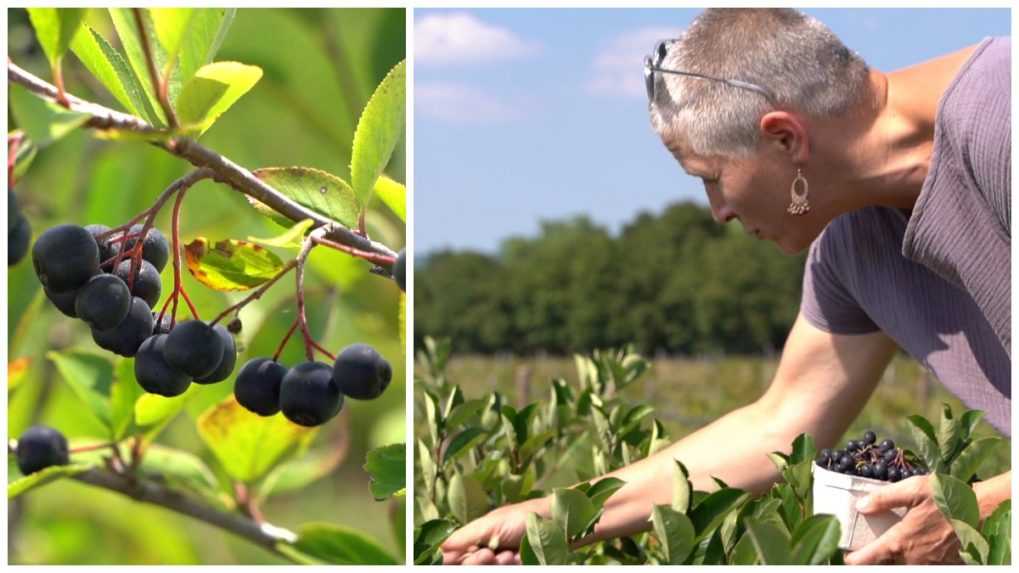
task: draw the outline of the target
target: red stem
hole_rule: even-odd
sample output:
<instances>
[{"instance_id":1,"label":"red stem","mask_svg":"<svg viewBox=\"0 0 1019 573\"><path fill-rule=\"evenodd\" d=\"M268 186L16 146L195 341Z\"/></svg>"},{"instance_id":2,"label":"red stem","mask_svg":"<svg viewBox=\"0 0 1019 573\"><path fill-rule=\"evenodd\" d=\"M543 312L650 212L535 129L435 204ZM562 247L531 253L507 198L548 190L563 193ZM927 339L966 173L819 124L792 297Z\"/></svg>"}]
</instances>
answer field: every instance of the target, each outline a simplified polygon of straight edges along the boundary
<instances>
[{"instance_id":1,"label":"red stem","mask_svg":"<svg viewBox=\"0 0 1019 573\"><path fill-rule=\"evenodd\" d=\"M273 361L277 361L283 350L286 344L289 340L296 329L298 325L298 319L295 319L282 340L273 356Z\"/></svg>"},{"instance_id":2,"label":"red stem","mask_svg":"<svg viewBox=\"0 0 1019 573\"><path fill-rule=\"evenodd\" d=\"M397 258L364 251L351 247L320 237L316 237L311 240L316 244L328 247L348 254L355 257L360 258L378 265L386 265L390 266L394 264Z\"/></svg>"},{"instance_id":3,"label":"red stem","mask_svg":"<svg viewBox=\"0 0 1019 573\"><path fill-rule=\"evenodd\" d=\"M178 295L182 295L189 308L192 316L196 320L200 320L197 310L184 289L182 282L179 229L180 214L182 203L187 191L187 188L180 190L174 204L172 216L172 246L174 261L174 265L173 320L173 325L176 319L177 299Z\"/></svg>"}]
</instances>

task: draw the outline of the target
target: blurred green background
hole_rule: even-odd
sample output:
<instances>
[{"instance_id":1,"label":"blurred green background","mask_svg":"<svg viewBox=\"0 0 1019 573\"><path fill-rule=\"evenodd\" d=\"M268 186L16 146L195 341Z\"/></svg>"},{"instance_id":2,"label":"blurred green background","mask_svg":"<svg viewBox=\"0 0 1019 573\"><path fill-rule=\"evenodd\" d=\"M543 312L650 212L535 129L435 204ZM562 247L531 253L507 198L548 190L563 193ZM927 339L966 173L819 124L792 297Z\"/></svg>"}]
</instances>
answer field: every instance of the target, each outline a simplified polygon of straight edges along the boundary
<instances>
[{"instance_id":1,"label":"blurred green background","mask_svg":"<svg viewBox=\"0 0 1019 573\"><path fill-rule=\"evenodd\" d=\"M360 110L388 70L405 57L405 12L401 9L240 9L215 61L236 61L261 67L265 76L202 137L202 143L248 168L297 165L319 168L349 180L350 147ZM393 382L383 397L373 402L347 402L345 413L322 428L315 447L351 440L345 460L332 474L301 491L274 496L262 509L270 523L290 528L314 520L349 526L375 537L395 555L404 556L391 532L390 513L402 514L402 506L373 501L363 463L368 449L405 440L405 375L399 292L391 280L367 273L368 264L334 251L313 251L306 281L309 320L316 339L333 352L353 342L369 342L393 365ZM282 563L269 553L208 525L95 488L63 479L25 495L9 505L9 561L16 564L219 563ZM168 184L191 169L185 162L144 143L103 141L80 129L41 151L14 191L35 235L60 223L120 225L148 206ZM8 272L8 359L28 359L26 377L9 396L8 435L14 438L34 422L51 425L72 438L102 435L102 429L46 358L46 351L76 348L99 352L83 323L64 317L47 302L27 258ZM183 208L181 235L183 243L201 235L212 240L275 236L283 230L257 214L238 192L204 181L191 190ZM271 355L295 316L294 285L291 275L243 311L238 366L250 357ZM211 467L215 463L195 432L194 418L232 392L232 381L205 387L156 441L201 456ZM18 65L51 82L49 69L23 9L8 10L8 57ZM65 85L70 93L115 108L119 106L70 54L64 64ZM406 241L402 221L376 201L370 209L368 225L372 237L399 251ZM185 272L184 284L203 317L213 316L245 293L222 294L203 287ZM87 22L117 47L116 36L106 11L92 9ZM399 145L385 174L404 182L404 144ZM299 337L294 337L280 360L291 365L304 360ZM170 209L164 209L156 223L168 236ZM163 273L164 298L173 287L170 265ZM295 251L278 251L285 260L296 256ZM8 108L8 127L18 127Z\"/></svg>"}]
</instances>

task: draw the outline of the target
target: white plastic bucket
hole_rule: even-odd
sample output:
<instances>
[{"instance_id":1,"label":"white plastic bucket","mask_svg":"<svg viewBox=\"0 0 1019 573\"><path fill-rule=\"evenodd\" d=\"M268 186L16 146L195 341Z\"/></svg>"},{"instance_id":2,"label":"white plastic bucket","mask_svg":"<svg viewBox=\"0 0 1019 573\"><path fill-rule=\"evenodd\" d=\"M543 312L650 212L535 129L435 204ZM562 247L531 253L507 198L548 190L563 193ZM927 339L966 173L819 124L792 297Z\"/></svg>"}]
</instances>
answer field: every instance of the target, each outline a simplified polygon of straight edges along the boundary
<instances>
[{"instance_id":1,"label":"white plastic bucket","mask_svg":"<svg viewBox=\"0 0 1019 573\"><path fill-rule=\"evenodd\" d=\"M860 514L855 507L858 500L873 491L891 482L839 473L825 469L813 462L812 467L813 479L813 514L830 514L836 516L841 525L841 536L838 548L854 551L864 546L878 537L900 520L906 512L906 508L900 508L876 514L866 515Z\"/></svg>"}]
</instances>

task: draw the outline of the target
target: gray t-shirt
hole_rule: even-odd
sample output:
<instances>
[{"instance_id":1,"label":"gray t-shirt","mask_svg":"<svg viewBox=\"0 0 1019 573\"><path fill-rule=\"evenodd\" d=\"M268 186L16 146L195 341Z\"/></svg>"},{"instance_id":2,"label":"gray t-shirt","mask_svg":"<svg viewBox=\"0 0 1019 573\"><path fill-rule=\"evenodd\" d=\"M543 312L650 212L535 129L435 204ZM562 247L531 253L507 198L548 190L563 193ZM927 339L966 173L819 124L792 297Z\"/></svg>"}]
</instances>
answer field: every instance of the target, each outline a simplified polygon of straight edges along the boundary
<instances>
[{"instance_id":1,"label":"gray t-shirt","mask_svg":"<svg viewBox=\"0 0 1019 573\"><path fill-rule=\"evenodd\" d=\"M822 330L839 334L859 334L882 330L929 370L969 407L985 411L989 423L1010 437L1010 324L1011 320L1010 257L1010 39L995 38L983 41L961 70L941 100L937 116L930 170L911 215L892 208L870 207L837 217L811 246L805 270L801 310L807 320Z\"/></svg>"}]
</instances>

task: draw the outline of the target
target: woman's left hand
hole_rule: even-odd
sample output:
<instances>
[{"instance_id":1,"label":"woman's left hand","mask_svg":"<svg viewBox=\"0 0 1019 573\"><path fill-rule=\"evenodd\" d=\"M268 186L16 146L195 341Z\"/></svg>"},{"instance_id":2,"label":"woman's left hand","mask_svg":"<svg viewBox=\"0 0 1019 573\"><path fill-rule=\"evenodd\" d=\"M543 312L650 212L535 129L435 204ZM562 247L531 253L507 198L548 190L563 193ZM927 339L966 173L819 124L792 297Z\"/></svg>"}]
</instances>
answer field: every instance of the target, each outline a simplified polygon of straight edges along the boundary
<instances>
[{"instance_id":1,"label":"woman's left hand","mask_svg":"<svg viewBox=\"0 0 1019 573\"><path fill-rule=\"evenodd\" d=\"M903 507L908 509L902 520L869 544L845 556L845 563L853 565L874 564L939 564L962 563L959 554L959 543L953 528L937 507L931 490L930 475L912 477L883 487L860 500L856 507L862 514L873 514Z\"/></svg>"}]
</instances>

